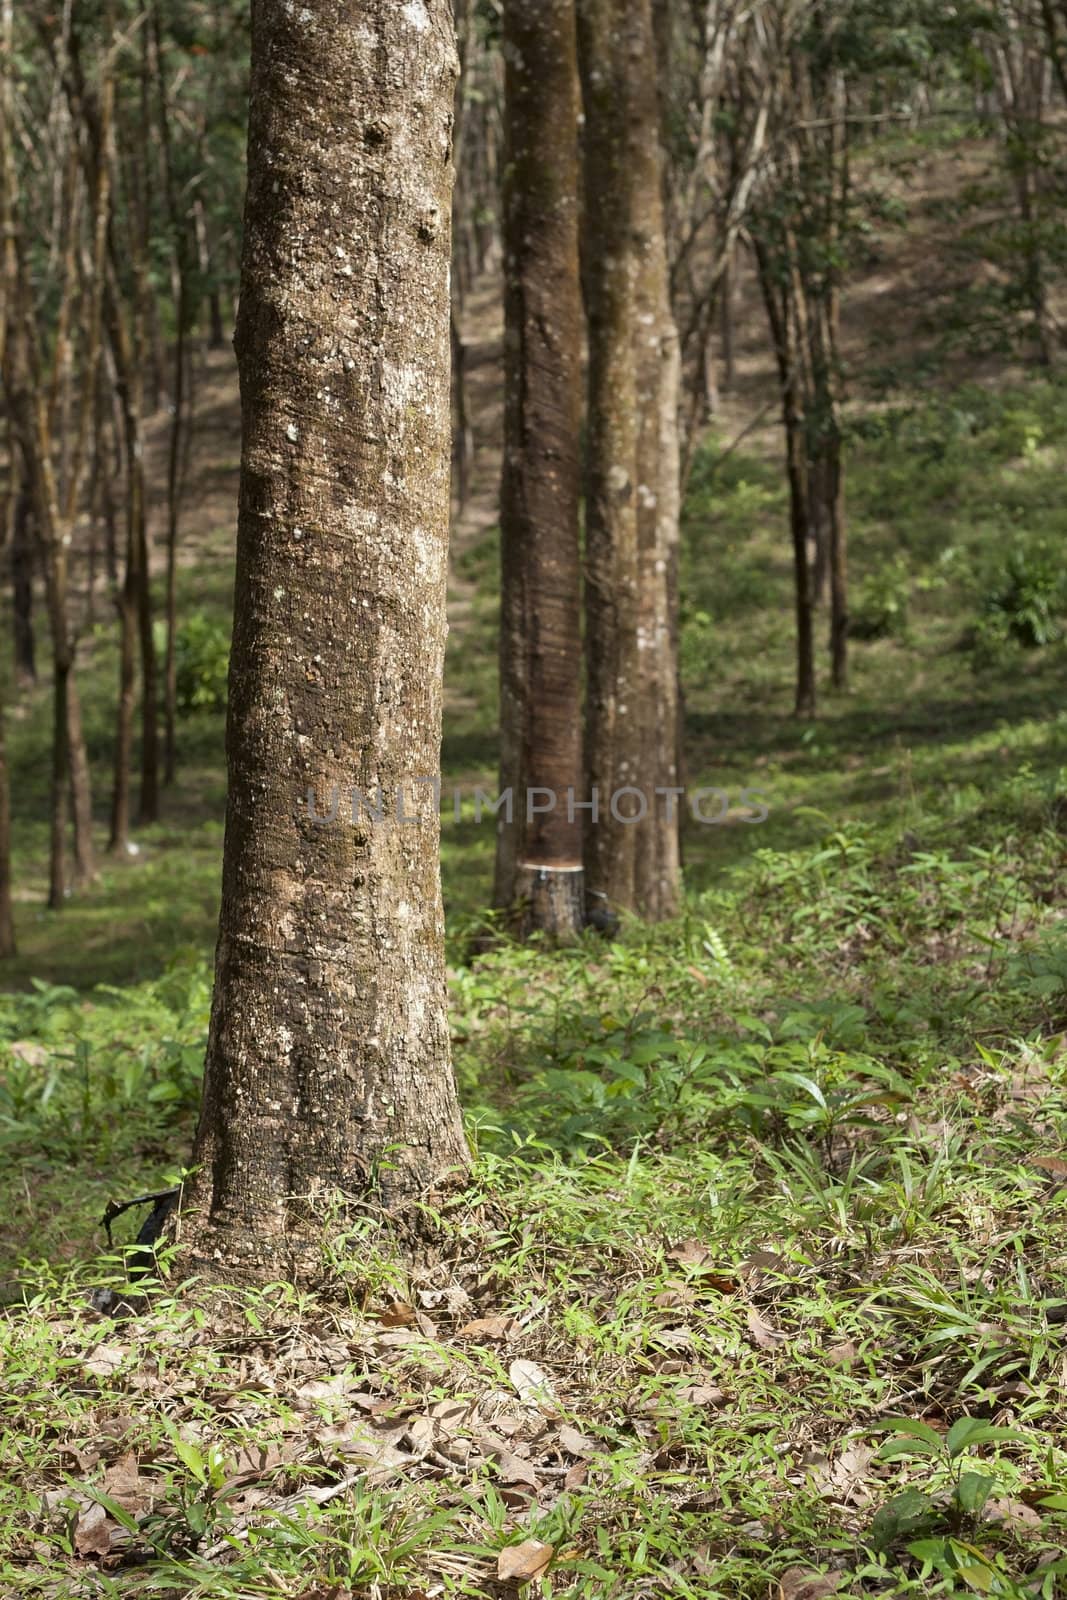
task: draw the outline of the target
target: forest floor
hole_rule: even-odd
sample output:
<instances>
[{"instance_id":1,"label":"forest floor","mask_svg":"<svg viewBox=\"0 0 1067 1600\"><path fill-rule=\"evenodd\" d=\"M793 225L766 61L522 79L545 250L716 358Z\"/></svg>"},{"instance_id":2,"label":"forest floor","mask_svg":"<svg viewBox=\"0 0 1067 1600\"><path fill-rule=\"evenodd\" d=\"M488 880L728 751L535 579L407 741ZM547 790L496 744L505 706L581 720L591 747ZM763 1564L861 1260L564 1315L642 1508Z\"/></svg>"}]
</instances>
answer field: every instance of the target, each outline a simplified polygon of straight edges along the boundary
<instances>
[{"instance_id":1,"label":"forest floor","mask_svg":"<svg viewBox=\"0 0 1067 1600\"><path fill-rule=\"evenodd\" d=\"M88 1289L123 1279L120 1254L103 1255L98 1220L107 1201L160 1188L179 1173L195 1113L207 1020L224 794L220 705L182 720L180 781L133 859L105 864L99 886L53 915L43 910L48 685L24 700L12 725L21 952L0 1001L0 1249L13 1303L2 1317L0 1588L65 1600L111 1595L413 1600L448 1595L790 1600L858 1596L1067 1596L1067 1048L1067 644L1022 645L1062 574L1067 388L1005 350L995 282L942 223L967 186L979 229L990 202L981 148L902 141L893 198L909 219L874 231L846 330L854 381L847 469L856 617L852 686L805 726L790 717L792 649L786 505L773 414L730 448L767 401L763 333L742 288L738 374L695 465L685 511L682 642L690 787L760 788L771 808L763 825L686 826L686 912L677 922L555 952L507 944L471 959L491 876L492 828L443 819L454 1059L476 1159L472 1189L448 1212L450 1250L437 1270L405 1278L370 1225L337 1221L314 1297L280 1285L206 1304L171 1280L122 1321L89 1310ZM444 782L494 784L498 305L487 283L469 329L478 448L474 493L455 538ZM198 432L180 605L207 640L193 666L210 684L231 601L237 425L228 358L214 357ZM82 684L95 769L106 771L117 665L109 629L83 639Z\"/></svg>"}]
</instances>

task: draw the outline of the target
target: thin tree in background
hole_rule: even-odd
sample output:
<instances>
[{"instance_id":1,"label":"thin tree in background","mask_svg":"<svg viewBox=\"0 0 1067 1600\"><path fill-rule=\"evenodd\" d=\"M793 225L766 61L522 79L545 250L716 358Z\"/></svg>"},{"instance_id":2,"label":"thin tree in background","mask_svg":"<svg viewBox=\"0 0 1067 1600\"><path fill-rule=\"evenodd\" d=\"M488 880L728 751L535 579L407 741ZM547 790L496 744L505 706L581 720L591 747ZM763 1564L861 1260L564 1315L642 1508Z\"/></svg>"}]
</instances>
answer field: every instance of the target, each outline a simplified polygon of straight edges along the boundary
<instances>
[{"instance_id":1,"label":"thin tree in background","mask_svg":"<svg viewBox=\"0 0 1067 1600\"><path fill-rule=\"evenodd\" d=\"M150 224L147 215L143 152L130 154L125 166L119 158L116 119L121 102L108 61L117 48L113 11L108 7L105 18L105 48L99 52L98 85L91 82L84 57L85 42L78 27L71 27L64 79L72 118L79 127L83 167L97 217L101 219L92 278L93 297L107 340L107 364L124 470L125 559L115 598L119 621L119 670L109 844L110 852L124 855L130 848L132 747L136 699L136 659L140 656L142 697L140 821L147 824L158 818L158 684L149 565L144 420L150 291L148 261ZM138 79L138 116L127 146L144 145L146 106L143 67ZM125 282L118 222L123 219L132 269L128 286ZM117 206L120 196L126 200L121 214Z\"/></svg>"},{"instance_id":2,"label":"thin tree in background","mask_svg":"<svg viewBox=\"0 0 1067 1600\"><path fill-rule=\"evenodd\" d=\"M986 41L998 111L997 129L1003 144L1005 166L1014 194L1018 218L1015 248L1021 259L1020 283L1039 360L1050 369L1058 364L1064 333L1054 313L1049 253L1058 253L1062 264L1064 249L1061 217L1067 192L1063 177L1063 149L1057 142L1059 108L1054 108L1054 78L1064 93L1064 57L1061 53L1061 29L1067 22L1067 17L1046 1L1038 10L1032 0L995 0L993 27Z\"/></svg>"},{"instance_id":3,"label":"thin tree in background","mask_svg":"<svg viewBox=\"0 0 1067 1600\"><path fill-rule=\"evenodd\" d=\"M0 374L5 371L9 308L17 283L18 265L15 250L15 240L13 164L9 148L14 121L12 99L11 69L13 53L13 0L0 0L0 298ZM0 667L0 958L7 958L17 953L12 904L10 789L5 739L6 708L4 692L4 670ZM12 523L19 514L14 429L9 425L7 430L8 492ZM8 509L5 505L4 527L0 531L0 545L7 533Z\"/></svg>"},{"instance_id":4,"label":"thin tree in background","mask_svg":"<svg viewBox=\"0 0 1067 1600\"><path fill-rule=\"evenodd\" d=\"M14 115L10 102L5 106L4 172L5 208L10 221L5 286L7 329L3 379L42 554L53 655L53 741L48 905L57 910L71 887L84 887L95 879L90 772L75 674L76 632L70 594L70 557L86 465L100 343L100 328L95 291L100 263L95 251L103 232L93 187L82 182L77 124L59 90L70 62L71 33L69 12L50 41L55 77L47 124L41 133L59 176L50 237L45 290L32 281L28 257L27 220L13 149ZM73 864L69 875L66 854L68 802L73 813ZM85 232L89 235L88 264L83 252Z\"/></svg>"},{"instance_id":5,"label":"thin tree in background","mask_svg":"<svg viewBox=\"0 0 1067 1600\"><path fill-rule=\"evenodd\" d=\"M228 797L216 979L202 1104L184 1225L192 1257L215 1274L295 1275L315 1260L324 1212L340 1196L403 1205L467 1164L448 1050L435 774L439 771L450 467L449 300L452 99L457 64L449 0L321 1L312 19L284 0L254 0L245 238L237 335L243 431L235 612L227 731ZM332 823L323 819L355 786L364 798Z\"/></svg>"},{"instance_id":6,"label":"thin tree in background","mask_svg":"<svg viewBox=\"0 0 1067 1600\"><path fill-rule=\"evenodd\" d=\"M795 318L795 301L765 242L756 237L754 243L760 287L768 318L780 387L782 421L786 446L786 468L789 491L789 519L793 559L796 632L796 680L794 710L798 717L812 717L816 709L816 687L814 657L814 573L809 551L809 464L804 442L804 420L799 346Z\"/></svg>"},{"instance_id":7,"label":"thin tree in background","mask_svg":"<svg viewBox=\"0 0 1067 1600\"><path fill-rule=\"evenodd\" d=\"M500 658L501 790L514 794L514 819L501 821L497 833L495 899L499 907L521 906L522 929L572 937L584 923L581 802L582 791L580 569L579 538L582 314L578 246L578 89L573 0L510 0L503 11L507 142L504 196L505 311L505 422L501 509L502 563Z\"/></svg>"},{"instance_id":8,"label":"thin tree in background","mask_svg":"<svg viewBox=\"0 0 1067 1600\"><path fill-rule=\"evenodd\" d=\"M6 710L3 695L0 688L0 958L9 958L17 952L12 902L10 792L5 733Z\"/></svg>"},{"instance_id":9,"label":"thin tree in background","mask_svg":"<svg viewBox=\"0 0 1067 1600\"><path fill-rule=\"evenodd\" d=\"M463 201L468 198L458 180L453 187L450 325L452 371L451 376L453 448L453 496L456 511L461 515L469 502L474 449L467 384L467 353L462 330L464 302L470 285L466 259L462 247L466 226ZM473 94L471 80L482 53L473 0L455 0L454 13L460 69L455 98L453 143L456 174L463 170L469 115Z\"/></svg>"},{"instance_id":10,"label":"thin tree in background","mask_svg":"<svg viewBox=\"0 0 1067 1600\"><path fill-rule=\"evenodd\" d=\"M177 670L177 641L178 619L177 568L184 453L190 421L190 335L193 321L195 232L179 180L166 74L165 48L159 10L156 6L151 15L152 53L167 215L171 235L173 292L176 319L173 361L172 416L168 449L165 611L166 633L164 672L164 784L173 785L176 776Z\"/></svg>"},{"instance_id":11,"label":"thin tree in background","mask_svg":"<svg viewBox=\"0 0 1067 1600\"><path fill-rule=\"evenodd\" d=\"M770 148L750 211L748 231L776 363L785 446L796 609L796 715L810 718L816 711L815 611L829 588L831 677L835 688L847 688L849 622L841 396L840 307L851 196L847 91L838 35L841 13L822 3L801 9L786 1L766 12L765 48L735 85L736 101L742 108L770 88Z\"/></svg>"},{"instance_id":12,"label":"thin tree in background","mask_svg":"<svg viewBox=\"0 0 1067 1600\"><path fill-rule=\"evenodd\" d=\"M11 605L15 676L16 685L21 689L31 689L38 680L36 634L34 624L34 596L33 592L34 544L31 497L19 474L17 456L12 438L9 455L9 485L10 519L9 550L11 581Z\"/></svg>"},{"instance_id":13,"label":"thin tree in background","mask_svg":"<svg viewBox=\"0 0 1067 1600\"><path fill-rule=\"evenodd\" d=\"M579 60L583 95L586 216L583 268L589 339L588 424L586 494L587 775L601 806L595 824L586 829L585 863L589 892L653 921L674 915L680 900L678 805L678 689L674 646L679 502L678 349L670 303L664 225L659 109L651 0L578 0Z\"/></svg>"}]
</instances>

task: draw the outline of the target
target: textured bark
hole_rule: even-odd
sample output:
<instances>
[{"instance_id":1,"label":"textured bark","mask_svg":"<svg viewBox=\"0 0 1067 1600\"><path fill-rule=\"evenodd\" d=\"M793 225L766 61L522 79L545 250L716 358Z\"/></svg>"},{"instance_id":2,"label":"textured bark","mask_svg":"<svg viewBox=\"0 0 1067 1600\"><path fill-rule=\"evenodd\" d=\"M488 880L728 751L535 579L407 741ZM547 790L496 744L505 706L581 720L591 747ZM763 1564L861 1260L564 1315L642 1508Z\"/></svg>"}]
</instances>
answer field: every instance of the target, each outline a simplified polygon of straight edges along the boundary
<instances>
[{"instance_id":1,"label":"textured bark","mask_svg":"<svg viewBox=\"0 0 1067 1600\"><path fill-rule=\"evenodd\" d=\"M97 873L92 833L92 793L91 774L83 726L77 682L72 669L66 678L66 716L70 788L73 822L73 884L75 888L84 888L96 881Z\"/></svg>"},{"instance_id":2,"label":"textured bark","mask_svg":"<svg viewBox=\"0 0 1067 1600\"><path fill-rule=\"evenodd\" d=\"M9 958L17 952L12 906L10 789L5 736L6 710L3 693L4 676L0 672L0 958ZM7 241L8 225L8 181L7 120L10 113L8 87L5 73L0 79L0 173L0 223L4 228L5 241L0 256L0 283L7 294L14 288L17 266L12 247ZM4 507L4 520L0 530L0 540L7 535L9 517L13 528L20 514L14 429L8 425L8 502ZM11 0L0 0L0 46L9 51L13 22ZM6 356L6 318L0 318L5 324L0 330L0 373L4 368Z\"/></svg>"},{"instance_id":3,"label":"textured bark","mask_svg":"<svg viewBox=\"0 0 1067 1600\"><path fill-rule=\"evenodd\" d=\"M835 688L843 689L848 687L848 649L849 621L847 551L844 497L844 481L841 458L841 442L839 430L835 429L828 461L829 556L831 600L831 636L830 641L832 682Z\"/></svg>"},{"instance_id":4,"label":"textured bark","mask_svg":"<svg viewBox=\"0 0 1067 1600\"><path fill-rule=\"evenodd\" d=\"M176 776L177 670L177 560L183 479L182 468L183 456L192 419L188 382L189 346L194 314L194 259L196 240L191 217L184 211L171 134L171 123L162 26L158 6L151 13L153 65L165 194L172 241L172 282L176 319L174 349L172 418L168 450L165 614L166 632L164 671L164 785L173 785Z\"/></svg>"},{"instance_id":5,"label":"textured bark","mask_svg":"<svg viewBox=\"0 0 1067 1600\"><path fill-rule=\"evenodd\" d=\"M213 1275L299 1276L315 1267L324 1214L339 1195L399 1206L467 1165L449 1057L436 803L430 786L412 782L439 772L450 461L448 288L452 99L456 62L449 0L322 0L311 10L279 0L253 0L248 182L237 337L243 441L227 740L229 786L216 977L202 1108L181 1226L192 1261ZM354 785L386 814L354 822L347 798ZM415 824L396 821L397 793Z\"/></svg>"},{"instance_id":6,"label":"textured bark","mask_svg":"<svg viewBox=\"0 0 1067 1600\"><path fill-rule=\"evenodd\" d=\"M59 909L69 889L65 841L68 797L74 804L74 883L83 887L95 878L89 768L74 677L75 640L69 606L69 554L76 518L89 410L84 390L76 429L72 428L74 362L71 344L77 289L78 218L80 206L77 163L71 150L65 163L58 249L60 296L48 377L19 220L17 176L10 145L10 81L3 75L0 120L0 229L3 240L1 293L6 307L0 339L0 362L11 427L22 461L22 474L42 552L53 655L53 739L49 905ZM98 331L90 309L88 335L82 352L83 382L94 385ZM3 40L9 44L12 18L9 4L1 11ZM12 50L0 48L0 62L7 66Z\"/></svg>"},{"instance_id":7,"label":"textured bark","mask_svg":"<svg viewBox=\"0 0 1067 1600\"><path fill-rule=\"evenodd\" d=\"M96 878L93 844L90 772L74 678L75 642L70 620L68 554L73 519L62 514L54 470L46 403L40 382L31 382L31 372L40 372L39 363L30 356L33 345L30 321L23 313L4 368L12 419L22 456L25 478L30 487L34 518L42 539L46 591L54 664L53 722L54 730L52 777L49 906L56 910L62 905L69 889L65 846L68 788L74 800L74 883L81 888Z\"/></svg>"},{"instance_id":8,"label":"textured bark","mask_svg":"<svg viewBox=\"0 0 1067 1600\"><path fill-rule=\"evenodd\" d=\"M512 789L517 799L512 823L502 821L497 834L495 901L501 908L521 904L521 929L570 938L583 925L582 813L574 807L582 788L580 570L581 297L578 250L578 90L573 0L509 0L504 16L505 86L508 143L504 197L505 303L505 433L501 501L502 569L500 660L501 790ZM554 875L566 880L565 887L546 883Z\"/></svg>"},{"instance_id":9,"label":"textured bark","mask_svg":"<svg viewBox=\"0 0 1067 1600\"><path fill-rule=\"evenodd\" d=\"M136 670L135 651L136 629L136 598L131 588L129 562L126 577L115 597L119 624L119 679L117 696L109 843L109 852L121 855L128 853L130 846L131 803L131 766L132 742L136 695Z\"/></svg>"},{"instance_id":10,"label":"textured bark","mask_svg":"<svg viewBox=\"0 0 1067 1600\"><path fill-rule=\"evenodd\" d=\"M753 240L759 279L774 349L781 392L782 418L786 444L786 462L790 496L790 525L794 562L794 585L796 628L796 680L795 713L798 717L814 717L816 706L813 612L814 606L813 575L809 555L809 463L805 440L805 421L801 397L800 357L788 277L777 269L767 246L757 235Z\"/></svg>"},{"instance_id":11,"label":"textured bark","mask_svg":"<svg viewBox=\"0 0 1067 1600\"><path fill-rule=\"evenodd\" d=\"M523 937L534 931L542 931L562 941L577 934L586 924L584 872L580 863L571 868L537 866L524 862L517 869L515 887L515 903L520 909L517 927Z\"/></svg>"},{"instance_id":12,"label":"textured bark","mask_svg":"<svg viewBox=\"0 0 1067 1600\"><path fill-rule=\"evenodd\" d=\"M50 844L48 906L52 911L61 909L69 891L66 840L70 768L69 753L69 730L67 719L68 687L70 670L57 656L54 663L52 765L50 795Z\"/></svg>"},{"instance_id":13,"label":"textured bark","mask_svg":"<svg viewBox=\"0 0 1067 1600\"><path fill-rule=\"evenodd\" d=\"M0 958L12 957L16 952L16 941L12 907L11 847L9 784L5 738L5 707L0 697Z\"/></svg>"},{"instance_id":14,"label":"textured bark","mask_svg":"<svg viewBox=\"0 0 1067 1600\"><path fill-rule=\"evenodd\" d=\"M34 552L31 496L23 489L16 492L11 541L12 617L16 682L21 689L31 687L37 681L35 632L33 618L33 576Z\"/></svg>"},{"instance_id":15,"label":"textured bark","mask_svg":"<svg viewBox=\"0 0 1067 1600\"><path fill-rule=\"evenodd\" d=\"M674 655L678 526L678 345L670 307L661 184L659 126L650 0L578 0L579 52L585 119L585 191L590 219L583 275L589 323L589 383L586 506L586 598L588 677L586 748L588 783L598 789L601 815L586 834L587 887L611 905L656 920L675 914L680 896L677 800L655 795L678 784L678 698ZM626 796L612 813L611 799L626 787L639 790L641 799ZM648 813L641 822L619 820L644 803Z\"/></svg>"}]
</instances>

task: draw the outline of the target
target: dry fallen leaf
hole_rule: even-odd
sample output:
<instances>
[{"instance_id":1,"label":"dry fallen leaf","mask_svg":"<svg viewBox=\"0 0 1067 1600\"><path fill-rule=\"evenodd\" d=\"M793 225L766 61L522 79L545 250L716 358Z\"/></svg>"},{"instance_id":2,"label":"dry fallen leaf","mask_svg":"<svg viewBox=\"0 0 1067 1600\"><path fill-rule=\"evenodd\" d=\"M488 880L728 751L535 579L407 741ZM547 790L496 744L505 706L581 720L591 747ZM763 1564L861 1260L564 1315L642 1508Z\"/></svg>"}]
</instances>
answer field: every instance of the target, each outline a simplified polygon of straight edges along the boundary
<instances>
[{"instance_id":1,"label":"dry fallen leaf","mask_svg":"<svg viewBox=\"0 0 1067 1600\"><path fill-rule=\"evenodd\" d=\"M524 1485L536 1491L541 1488L541 1481L533 1464L525 1458L507 1450L500 1450L495 1455L498 1476L503 1483L514 1485Z\"/></svg>"},{"instance_id":2,"label":"dry fallen leaf","mask_svg":"<svg viewBox=\"0 0 1067 1600\"><path fill-rule=\"evenodd\" d=\"M826 1575L798 1567L788 1569L781 1577L778 1587L778 1600L823 1600L835 1594L839 1586L840 1578L832 1578Z\"/></svg>"},{"instance_id":3,"label":"dry fallen leaf","mask_svg":"<svg viewBox=\"0 0 1067 1600\"><path fill-rule=\"evenodd\" d=\"M115 1344L103 1343L98 1344L84 1363L85 1370L96 1377L108 1377L117 1371L125 1358L127 1352L123 1347Z\"/></svg>"},{"instance_id":4,"label":"dry fallen leaf","mask_svg":"<svg viewBox=\"0 0 1067 1600\"><path fill-rule=\"evenodd\" d=\"M656 1308L691 1308L695 1303L696 1297L693 1288L687 1285L671 1283L654 1297L653 1304Z\"/></svg>"},{"instance_id":5,"label":"dry fallen leaf","mask_svg":"<svg viewBox=\"0 0 1067 1600\"><path fill-rule=\"evenodd\" d=\"M836 1453L832 1461L822 1458L813 1467L813 1481L820 1494L848 1503L866 1504L872 1497L863 1483L867 1470L876 1453L875 1448L861 1444L851 1444Z\"/></svg>"},{"instance_id":6,"label":"dry fallen leaf","mask_svg":"<svg viewBox=\"0 0 1067 1600\"><path fill-rule=\"evenodd\" d=\"M554 1552L554 1546L535 1539L528 1539L517 1545L507 1547L499 1553L497 1575L499 1581L508 1580L527 1581L541 1576L546 1571Z\"/></svg>"},{"instance_id":7,"label":"dry fallen leaf","mask_svg":"<svg viewBox=\"0 0 1067 1600\"><path fill-rule=\"evenodd\" d=\"M102 1505L94 1503L79 1515L74 1535L74 1544L76 1552L81 1556L98 1555L107 1555L110 1551L112 1529L116 1526L109 1522L106 1511Z\"/></svg>"},{"instance_id":8,"label":"dry fallen leaf","mask_svg":"<svg viewBox=\"0 0 1067 1600\"><path fill-rule=\"evenodd\" d=\"M569 1425L565 1424L560 1427L558 1437L561 1448L569 1454L580 1457L585 1457L593 1453L596 1448L596 1441Z\"/></svg>"},{"instance_id":9,"label":"dry fallen leaf","mask_svg":"<svg viewBox=\"0 0 1067 1600\"><path fill-rule=\"evenodd\" d=\"M695 1343L694 1337L690 1329L684 1326L664 1327L650 1335L649 1342L665 1350L674 1351L684 1351L691 1350Z\"/></svg>"},{"instance_id":10,"label":"dry fallen leaf","mask_svg":"<svg viewBox=\"0 0 1067 1600\"><path fill-rule=\"evenodd\" d=\"M462 1426L469 1416L471 1409L470 1403L449 1399L445 1399L438 1402L432 1407L431 1414L442 1430L448 1433L454 1433Z\"/></svg>"},{"instance_id":11,"label":"dry fallen leaf","mask_svg":"<svg viewBox=\"0 0 1067 1600\"><path fill-rule=\"evenodd\" d=\"M683 1387L678 1391L678 1398L683 1402L699 1406L718 1406L724 1403L726 1396L724 1391L717 1386L705 1384L691 1384Z\"/></svg>"},{"instance_id":12,"label":"dry fallen leaf","mask_svg":"<svg viewBox=\"0 0 1067 1600\"><path fill-rule=\"evenodd\" d=\"M341 1401L351 1381L350 1377L343 1372L329 1377L309 1380L296 1389L292 1396L292 1404L295 1409L302 1412L309 1412L324 1404Z\"/></svg>"},{"instance_id":13,"label":"dry fallen leaf","mask_svg":"<svg viewBox=\"0 0 1067 1600\"><path fill-rule=\"evenodd\" d=\"M136 1516L141 1515L150 1500L151 1480L140 1475L137 1457L131 1452L121 1457L105 1471L102 1488L105 1494L125 1510Z\"/></svg>"},{"instance_id":14,"label":"dry fallen leaf","mask_svg":"<svg viewBox=\"0 0 1067 1600\"><path fill-rule=\"evenodd\" d=\"M747 1325L753 1340L760 1349L771 1350L776 1349L786 1337L784 1333L770 1325L753 1306L747 1311Z\"/></svg>"},{"instance_id":15,"label":"dry fallen leaf","mask_svg":"<svg viewBox=\"0 0 1067 1600\"><path fill-rule=\"evenodd\" d=\"M711 1289L720 1294L734 1294L741 1286L732 1274L715 1269L711 1252L697 1241L690 1239L668 1252L668 1258L689 1269L691 1273L699 1274L699 1290L704 1291ZM674 1287L673 1283L667 1286L667 1292Z\"/></svg>"},{"instance_id":16,"label":"dry fallen leaf","mask_svg":"<svg viewBox=\"0 0 1067 1600\"><path fill-rule=\"evenodd\" d=\"M1044 1525L1043 1518L1038 1512L1022 1500L1008 1497L997 1497L987 1501L982 1512L983 1519L990 1522L1000 1523L1018 1530L1040 1530Z\"/></svg>"},{"instance_id":17,"label":"dry fallen leaf","mask_svg":"<svg viewBox=\"0 0 1067 1600\"><path fill-rule=\"evenodd\" d=\"M738 1293L741 1287L739 1280L725 1273L702 1271L699 1281L700 1288L705 1291L710 1289L721 1295L732 1295Z\"/></svg>"},{"instance_id":18,"label":"dry fallen leaf","mask_svg":"<svg viewBox=\"0 0 1067 1600\"><path fill-rule=\"evenodd\" d=\"M392 1300L379 1315L377 1319L382 1326L387 1328L410 1327L414 1326L416 1321L416 1313L414 1308L408 1303L398 1300Z\"/></svg>"},{"instance_id":19,"label":"dry fallen leaf","mask_svg":"<svg viewBox=\"0 0 1067 1600\"><path fill-rule=\"evenodd\" d=\"M1053 1177L1062 1178L1067 1178L1067 1158L1054 1156L1040 1156L1031 1158L1031 1164L1046 1172Z\"/></svg>"},{"instance_id":20,"label":"dry fallen leaf","mask_svg":"<svg viewBox=\"0 0 1067 1600\"><path fill-rule=\"evenodd\" d=\"M526 1359L517 1359L509 1365L509 1377L524 1404L536 1406L549 1413L556 1411L556 1404L550 1381L546 1373L534 1362Z\"/></svg>"},{"instance_id":21,"label":"dry fallen leaf","mask_svg":"<svg viewBox=\"0 0 1067 1600\"><path fill-rule=\"evenodd\" d=\"M499 1315L474 1319L458 1329L460 1336L477 1337L492 1339L506 1339L514 1336L521 1332L521 1325L515 1317Z\"/></svg>"},{"instance_id":22,"label":"dry fallen leaf","mask_svg":"<svg viewBox=\"0 0 1067 1600\"><path fill-rule=\"evenodd\" d=\"M247 1445L238 1449L230 1463L224 1487L228 1493L246 1487L272 1475L278 1468L298 1458L304 1447L302 1440L288 1440L284 1445L278 1441L268 1441L261 1446Z\"/></svg>"},{"instance_id":23,"label":"dry fallen leaf","mask_svg":"<svg viewBox=\"0 0 1067 1600\"><path fill-rule=\"evenodd\" d=\"M667 1253L668 1259L675 1261L684 1266L700 1267L709 1263L711 1259L711 1252L697 1240L690 1239L684 1241Z\"/></svg>"},{"instance_id":24,"label":"dry fallen leaf","mask_svg":"<svg viewBox=\"0 0 1067 1600\"><path fill-rule=\"evenodd\" d=\"M766 1249L757 1249L742 1261L742 1270L749 1274L757 1272L777 1270L783 1267L785 1263L782 1257L772 1250Z\"/></svg>"}]
</instances>

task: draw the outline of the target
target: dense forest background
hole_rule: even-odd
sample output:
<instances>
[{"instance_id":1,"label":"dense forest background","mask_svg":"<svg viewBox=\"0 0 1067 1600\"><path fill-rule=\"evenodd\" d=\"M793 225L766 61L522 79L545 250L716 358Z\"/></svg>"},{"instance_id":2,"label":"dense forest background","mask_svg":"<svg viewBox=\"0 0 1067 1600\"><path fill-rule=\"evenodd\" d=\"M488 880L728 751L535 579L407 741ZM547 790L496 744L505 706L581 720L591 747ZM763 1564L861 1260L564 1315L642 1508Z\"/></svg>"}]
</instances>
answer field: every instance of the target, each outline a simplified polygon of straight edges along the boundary
<instances>
[{"instance_id":1,"label":"dense forest background","mask_svg":"<svg viewBox=\"0 0 1067 1600\"><path fill-rule=\"evenodd\" d=\"M324 1250L321 1297L278 1284L207 1314L169 1288L122 1323L86 1310L88 1289L126 1276L97 1225L108 1201L161 1190L181 1175L199 1102L218 916L226 781L224 745L242 423L232 340L240 280L249 46L246 7L179 0L0 0L0 500L4 633L0 669L0 1248L7 1291L2 1576L18 1594L507 1595L528 1579L555 1596L1065 1595L1064 1396L1067 957L1067 560L1067 10L1061 1L655 0L653 50L630 68L655 95L666 282L677 341L677 626L667 667L682 709L678 779L715 823L683 806L678 903L623 903L565 944L523 935L500 892L495 828L474 802L501 785L501 478L506 405L507 18L497 0L459 0L452 266L453 490L440 826L453 1059L475 1159L473 1185L437 1275L405 1277L381 1246L374 1216L346 1218ZM584 192L581 274L588 299L609 196Z\"/></svg>"}]
</instances>

